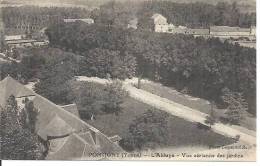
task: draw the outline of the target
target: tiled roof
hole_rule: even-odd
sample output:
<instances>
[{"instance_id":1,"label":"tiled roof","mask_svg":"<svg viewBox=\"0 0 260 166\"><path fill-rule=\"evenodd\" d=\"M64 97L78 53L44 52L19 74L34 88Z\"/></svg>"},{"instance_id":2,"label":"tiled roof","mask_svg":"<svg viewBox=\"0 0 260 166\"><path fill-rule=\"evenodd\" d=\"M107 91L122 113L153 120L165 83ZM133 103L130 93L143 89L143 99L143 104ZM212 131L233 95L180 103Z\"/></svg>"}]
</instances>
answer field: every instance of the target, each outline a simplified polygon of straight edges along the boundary
<instances>
[{"instance_id":1,"label":"tiled roof","mask_svg":"<svg viewBox=\"0 0 260 166\"><path fill-rule=\"evenodd\" d=\"M40 136L46 140L47 140L47 136L56 137L68 135L72 133L73 133L74 129L70 126L62 119L56 114L54 118L52 118L52 119L43 129L39 129L38 134Z\"/></svg>"},{"instance_id":2,"label":"tiled roof","mask_svg":"<svg viewBox=\"0 0 260 166\"><path fill-rule=\"evenodd\" d=\"M36 128L37 134L43 139L51 138L50 143L50 150L47 159L52 159L59 160L63 159L67 160L72 159L88 159L88 153L93 152L102 152L106 153L117 152L123 151L120 146L112 142L108 137L92 126L88 124L80 119L75 115L65 110L61 107L51 102L45 98L35 93L18 82L10 77L8 77L0 82L0 106L4 107L6 101L10 95L14 95L14 96L19 98L33 95L35 96L33 99L34 106L39 112L37 117Z\"/></svg>"},{"instance_id":3,"label":"tiled roof","mask_svg":"<svg viewBox=\"0 0 260 166\"><path fill-rule=\"evenodd\" d=\"M22 39L27 35L22 34L24 35L9 35L5 36L5 40L7 41L12 40L18 40Z\"/></svg>"},{"instance_id":4,"label":"tiled roof","mask_svg":"<svg viewBox=\"0 0 260 166\"><path fill-rule=\"evenodd\" d=\"M67 105L61 106L63 109L77 116L78 118L79 116L79 114L78 109L76 104L69 104L71 105Z\"/></svg>"}]
</instances>

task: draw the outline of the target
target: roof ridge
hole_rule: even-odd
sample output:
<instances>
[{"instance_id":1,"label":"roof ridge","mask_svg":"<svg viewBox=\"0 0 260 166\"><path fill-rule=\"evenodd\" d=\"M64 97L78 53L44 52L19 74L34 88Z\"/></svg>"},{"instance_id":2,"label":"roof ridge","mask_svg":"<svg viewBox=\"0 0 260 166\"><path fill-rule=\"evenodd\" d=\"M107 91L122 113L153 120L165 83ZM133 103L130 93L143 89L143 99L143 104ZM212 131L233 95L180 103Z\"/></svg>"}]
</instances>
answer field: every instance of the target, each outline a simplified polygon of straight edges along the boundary
<instances>
[{"instance_id":1,"label":"roof ridge","mask_svg":"<svg viewBox=\"0 0 260 166\"><path fill-rule=\"evenodd\" d=\"M37 97L38 97L43 100L47 102L57 108L57 110L61 111L66 114L72 117L73 117L79 121L83 124L85 125L91 130L95 132L100 132L99 130L82 120L80 118L73 114L67 111L61 107L62 106L57 105L46 98L36 93L32 90L23 85L16 80L9 76L6 77L6 78L1 81L2 82L3 82L7 84L8 82L8 80L10 80L26 89L27 90L28 90Z\"/></svg>"},{"instance_id":2,"label":"roof ridge","mask_svg":"<svg viewBox=\"0 0 260 166\"><path fill-rule=\"evenodd\" d=\"M74 103L70 104L64 105L58 105L62 107L70 106L74 106L75 105L76 107L76 104Z\"/></svg>"},{"instance_id":3,"label":"roof ridge","mask_svg":"<svg viewBox=\"0 0 260 166\"><path fill-rule=\"evenodd\" d=\"M44 97L40 95L39 96L36 92L36 96L48 102L52 105L58 108L59 111L63 111L64 113L69 115L70 116L74 117L75 118L79 121L85 125L91 130L95 131L96 132L100 132L100 131L87 123L79 118L75 115L65 110L61 107L50 101Z\"/></svg>"}]
</instances>

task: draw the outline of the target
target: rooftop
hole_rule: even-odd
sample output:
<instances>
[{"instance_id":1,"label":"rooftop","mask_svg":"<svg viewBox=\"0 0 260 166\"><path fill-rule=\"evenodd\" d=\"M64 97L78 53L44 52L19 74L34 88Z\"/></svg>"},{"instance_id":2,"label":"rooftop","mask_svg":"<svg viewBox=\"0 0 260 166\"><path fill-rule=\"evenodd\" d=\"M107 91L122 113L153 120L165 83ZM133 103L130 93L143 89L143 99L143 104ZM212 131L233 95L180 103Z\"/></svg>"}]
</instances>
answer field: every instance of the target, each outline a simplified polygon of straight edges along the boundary
<instances>
[{"instance_id":1,"label":"rooftop","mask_svg":"<svg viewBox=\"0 0 260 166\"><path fill-rule=\"evenodd\" d=\"M122 150L119 145L110 140L108 137L92 126L83 121L78 117L72 113L53 103L29 89L12 78L8 76L4 80L0 81L0 106L5 107L6 101L10 95L14 95L16 98L20 98L28 96L36 96L32 99L35 108L39 111L36 124L36 132L42 139L50 141L50 150L47 159L61 160L64 159L68 160L73 159L77 159L79 160L87 157L87 152L102 152L106 153L117 152L121 152Z\"/></svg>"},{"instance_id":2,"label":"rooftop","mask_svg":"<svg viewBox=\"0 0 260 166\"><path fill-rule=\"evenodd\" d=\"M22 39L27 35L23 34L21 35L6 35L5 38L6 41L13 40L18 40Z\"/></svg>"},{"instance_id":3,"label":"rooftop","mask_svg":"<svg viewBox=\"0 0 260 166\"><path fill-rule=\"evenodd\" d=\"M222 26L211 26L210 29L211 32L250 32L250 28L244 28L236 27Z\"/></svg>"},{"instance_id":4,"label":"rooftop","mask_svg":"<svg viewBox=\"0 0 260 166\"><path fill-rule=\"evenodd\" d=\"M87 18L83 19L64 19L65 24L66 23L70 23L78 21L81 21L89 24L93 24L94 22L94 20L90 18Z\"/></svg>"}]
</instances>

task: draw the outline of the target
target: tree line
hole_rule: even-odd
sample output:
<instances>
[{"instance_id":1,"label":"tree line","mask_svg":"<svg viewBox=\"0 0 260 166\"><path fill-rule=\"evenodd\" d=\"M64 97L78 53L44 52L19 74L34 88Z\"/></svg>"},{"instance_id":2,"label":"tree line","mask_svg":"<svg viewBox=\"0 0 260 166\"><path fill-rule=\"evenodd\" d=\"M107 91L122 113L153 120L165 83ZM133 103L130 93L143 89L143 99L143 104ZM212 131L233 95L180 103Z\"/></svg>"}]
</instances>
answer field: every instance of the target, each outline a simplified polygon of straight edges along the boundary
<instances>
[{"instance_id":1,"label":"tree line","mask_svg":"<svg viewBox=\"0 0 260 166\"><path fill-rule=\"evenodd\" d=\"M65 18L88 18L90 15L90 11L87 10L82 8L75 8L53 7L45 7L27 6L23 6L21 7L6 7L2 8L2 15L1 15L4 25L6 29L6 33L12 29L22 25L25 26L34 26L38 27L38 29L46 27L55 22L60 21Z\"/></svg>"},{"instance_id":2,"label":"tree line","mask_svg":"<svg viewBox=\"0 0 260 166\"><path fill-rule=\"evenodd\" d=\"M191 28L202 28L200 27L206 28L212 25L215 25L222 26L220 25L229 26L250 27L252 25L256 25L256 13L245 13L241 12L236 2L231 4L224 2L220 2L215 5L198 2L196 3L175 3L168 1L148 1L143 4L142 9L137 13L140 19L139 26L144 27L147 19L147 16L151 17L155 13L159 13L166 17L169 23L173 23L174 25L178 25L187 26Z\"/></svg>"},{"instance_id":3,"label":"tree line","mask_svg":"<svg viewBox=\"0 0 260 166\"><path fill-rule=\"evenodd\" d=\"M106 73L116 78L122 79L135 76L142 76L174 87L179 90L186 89L186 92L196 96L215 101L221 105L222 88L227 88L234 92L238 92L242 94L249 105L249 109L251 113L255 114L256 64L256 50L251 48L246 48L220 41L216 38L205 39L201 37L194 38L193 36L178 34L180 35L158 34L140 30L136 31L108 26L98 25L87 25L79 23L70 24L52 25L46 32L49 37L51 46L56 47L79 54L84 57L79 74L87 73L88 76L96 76L104 78ZM119 63L118 59L125 58L127 54L129 60L125 60ZM114 58L110 58L110 53L113 54ZM116 74L111 71L116 70Z\"/></svg>"},{"instance_id":4,"label":"tree line","mask_svg":"<svg viewBox=\"0 0 260 166\"><path fill-rule=\"evenodd\" d=\"M256 25L256 13L243 13L236 2L231 4L224 2L220 2L215 5L201 2L191 3L177 3L169 1L162 1L148 0L150 1L138 2L140 3L133 2L129 2L126 4L122 2L114 2L116 1L109 2L103 5L98 9L92 11L91 16L97 23L101 23L107 25L118 26L122 26L126 27L131 19L138 18L138 28L150 29L150 20L151 16L155 13L161 14L167 18L169 23L176 25L180 25L185 26L192 28L206 28L212 25L220 25L245 27L249 27L252 25Z\"/></svg>"}]
</instances>

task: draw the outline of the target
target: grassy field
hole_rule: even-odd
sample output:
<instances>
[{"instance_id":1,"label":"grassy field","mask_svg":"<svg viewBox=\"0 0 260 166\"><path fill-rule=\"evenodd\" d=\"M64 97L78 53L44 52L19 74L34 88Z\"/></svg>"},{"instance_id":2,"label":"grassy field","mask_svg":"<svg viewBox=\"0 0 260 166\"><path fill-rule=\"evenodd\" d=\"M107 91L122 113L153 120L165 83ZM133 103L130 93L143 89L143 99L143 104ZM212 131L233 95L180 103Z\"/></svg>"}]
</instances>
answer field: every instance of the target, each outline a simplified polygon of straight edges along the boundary
<instances>
[{"instance_id":1,"label":"grassy field","mask_svg":"<svg viewBox=\"0 0 260 166\"><path fill-rule=\"evenodd\" d=\"M185 95L175 90L175 89L160 85L161 84L155 83L143 83L141 87L141 89L162 97L166 98L177 103L178 103L205 113L209 114L211 109L210 103L206 100L198 98L190 97L192 96ZM243 118L240 125L250 130L256 130L256 119L251 115L246 113L244 120ZM216 108L215 108L214 107L215 111L224 111Z\"/></svg>"},{"instance_id":2,"label":"grassy field","mask_svg":"<svg viewBox=\"0 0 260 166\"><path fill-rule=\"evenodd\" d=\"M196 123L192 123L171 115L168 115L168 130L169 132L167 149L172 147L176 148L181 147L202 147L207 150L211 146L221 146L230 144L234 143L234 140L215 133L209 130L204 130L198 128ZM128 97L124 103L122 113L120 113L118 117L113 114L107 114L97 115L95 121L87 120L86 122L92 125L108 136L118 135L123 138L128 136L129 132L128 131L129 126L133 121L136 117L140 116L148 109L152 109L152 107L150 106ZM164 146L160 148L165 148Z\"/></svg>"},{"instance_id":3,"label":"grassy field","mask_svg":"<svg viewBox=\"0 0 260 166\"><path fill-rule=\"evenodd\" d=\"M196 123L191 123L177 117L168 114L167 125L168 130L169 134L167 138L167 147L163 146L159 148L170 148L175 147L173 148L188 147L202 147L207 150L210 146L221 146L231 144L235 141L234 140L215 133L209 130L204 130L198 128ZM133 120L140 116L149 109L154 109L150 106L129 97L128 96L122 106L122 112L117 116L114 114L104 114L96 115L96 120L86 120L86 122L92 125L99 130L105 134L109 136L119 135L121 138L125 138L129 136L129 132L128 130L131 123L133 123ZM87 84L93 84L100 89L104 88L104 86L99 84L91 83ZM74 89L77 86L82 86L83 83L74 83Z\"/></svg>"},{"instance_id":4,"label":"grassy field","mask_svg":"<svg viewBox=\"0 0 260 166\"><path fill-rule=\"evenodd\" d=\"M128 97L124 104L123 105L123 112L118 115L120 116L115 116L114 114L98 115L96 116L96 120L94 121L89 120L87 122L103 132L107 135L109 136L120 135L120 137L126 137L128 134L128 128L129 126L135 118L137 116L139 116L143 114L147 109L151 108L153 108L148 105L139 102L129 97Z\"/></svg>"},{"instance_id":5,"label":"grassy field","mask_svg":"<svg viewBox=\"0 0 260 166\"><path fill-rule=\"evenodd\" d=\"M141 89L142 89L151 93L157 95L175 102L183 105L200 111L204 113L210 113L211 107L210 103L206 100L199 98L195 98L191 96L186 95L179 92L172 88L167 87L157 83L148 83L146 82L141 84Z\"/></svg>"},{"instance_id":6,"label":"grassy field","mask_svg":"<svg viewBox=\"0 0 260 166\"><path fill-rule=\"evenodd\" d=\"M169 115L168 127L169 135L168 139L169 145L166 147L186 147L184 146L193 147L203 147L206 149L211 146L215 147L216 146L221 146L230 144L234 143L234 140L215 133L209 130L198 129L195 123L188 122L180 118ZM132 122L137 116L141 116L145 111L151 107L147 105L130 98L124 103L123 112L119 116L111 115L113 114L101 115L97 116L95 121L90 121L92 120L86 121L107 135L110 136L118 135L123 138L128 136L128 130L129 126ZM164 146L160 148L165 148Z\"/></svg>"}]
</instances>

